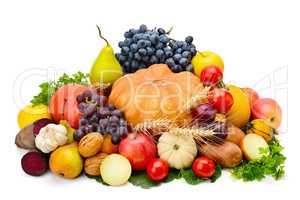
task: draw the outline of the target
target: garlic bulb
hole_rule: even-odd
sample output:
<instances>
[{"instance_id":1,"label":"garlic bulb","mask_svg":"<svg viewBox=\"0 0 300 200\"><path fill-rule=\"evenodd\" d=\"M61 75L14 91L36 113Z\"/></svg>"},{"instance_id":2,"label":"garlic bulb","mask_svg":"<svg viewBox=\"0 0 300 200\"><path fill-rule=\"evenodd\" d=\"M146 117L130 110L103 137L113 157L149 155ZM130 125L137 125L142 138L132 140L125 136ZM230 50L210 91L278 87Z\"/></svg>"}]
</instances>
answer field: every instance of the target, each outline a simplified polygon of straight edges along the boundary
<instances>
[{"instance_id":1,"label":"garlic bulb","mask_svg":"<svg viewBox=\"0 0 300 200\"><path fill-rule=\"evenodd\" d=\"M39 132L35 139L35 143L36 147L44 153L49 153L54 150L59 146L66 144L66 143L68 139L67 134L67 130L63 125L49 124L48 125L42 128Z\"/></svg>"}]
</instances>

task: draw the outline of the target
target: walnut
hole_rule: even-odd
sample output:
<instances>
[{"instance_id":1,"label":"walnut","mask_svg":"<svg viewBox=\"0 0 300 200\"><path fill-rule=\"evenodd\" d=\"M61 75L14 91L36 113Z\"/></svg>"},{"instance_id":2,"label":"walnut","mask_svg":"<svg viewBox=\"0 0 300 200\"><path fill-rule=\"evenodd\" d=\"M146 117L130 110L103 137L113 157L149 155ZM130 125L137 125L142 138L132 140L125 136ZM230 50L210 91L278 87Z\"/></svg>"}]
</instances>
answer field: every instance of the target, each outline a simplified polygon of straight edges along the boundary
<instances>
[{"instance_id":1,"label":"walnut","mask_svg":"<svg viewBox=\"0 0 300 200\"><path fill-rule=\"evenodd\" d=\"M103 153L101 152L94 156L86 159L84 165L84 169L85 173L94 176L99 176L100 174L100 166L102 162L102 160L109 154Z\"/></svg>"},{"instance_id":2,"label":"walnut","mask_svg":"<svg viewBox=\"0 0 300 200\"><path fill-rule=\"evenodd\" d=\"M93 132L86 135L80 140L79 145L79 152L82 156L87 158L93 156L98 153L101 149L103 141L103 137L100 133L96 132Z\"/></svg>"}]
</instances>

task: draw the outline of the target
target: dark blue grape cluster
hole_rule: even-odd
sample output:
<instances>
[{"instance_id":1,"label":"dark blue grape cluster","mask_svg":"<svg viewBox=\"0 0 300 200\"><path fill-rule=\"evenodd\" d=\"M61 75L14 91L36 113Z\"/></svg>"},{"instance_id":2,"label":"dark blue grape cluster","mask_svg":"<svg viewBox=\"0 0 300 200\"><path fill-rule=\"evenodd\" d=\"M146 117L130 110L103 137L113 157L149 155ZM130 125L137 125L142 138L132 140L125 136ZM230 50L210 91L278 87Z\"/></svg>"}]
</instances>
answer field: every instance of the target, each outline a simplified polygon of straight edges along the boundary
<instances>
[{"instance_id":1,"label":"dark blue grape cluster","mask_svg":"<svg viewBox=\"0 0 300 200\"><path fill-rule=\"evenodd\" d=\"M125 73L133 73L139 69L146 68L153 64L164 63L168 65L173 72L192 71L193 69L191 62L192 57L196 54L196 48L194 44L192 44L193 40L193 36L187 36L184 41L178 41L170 38L168 33L162 28L155 29L149 30L146 25L142 25L137 29L131 29L124 33L125 41L120 41L118 45L121 49L121 53L116 53L116 56L122 66Z\"/></svg>"}]
</instances>

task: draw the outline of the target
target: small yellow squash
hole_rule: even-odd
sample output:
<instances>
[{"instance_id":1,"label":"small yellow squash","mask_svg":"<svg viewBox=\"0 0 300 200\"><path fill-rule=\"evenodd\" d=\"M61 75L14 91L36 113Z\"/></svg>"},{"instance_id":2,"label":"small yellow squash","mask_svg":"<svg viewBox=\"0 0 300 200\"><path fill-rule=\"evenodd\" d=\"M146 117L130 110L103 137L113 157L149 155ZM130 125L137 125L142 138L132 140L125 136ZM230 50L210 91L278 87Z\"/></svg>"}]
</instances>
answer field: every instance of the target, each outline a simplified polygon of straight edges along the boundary
<instances>
[{"instance_id":1,"label":"small yellow squash","mask_svg":"<svg viewBox=\"0 0 300 200\"><path fill-rule=\"evenodd\" d=\"M275 130L271 124L267 121L263 119L255 119L253 120L247 124L247 129L246 133L248 134L252 134L251 133L259 135L263 137L267 142L271 141L273 137L273 132L274 134Z\"/></svg>"},{"instance_id":2,"label":"small yellow squash","mask_svg":"<svg viewBox=\"0 0 300 200\"><path fill-rule=\"evenodd\" d=\"M160 158L168 162L169 166L173 168L180 169L188 167L190 167L195 158L197 154L197 149L196 144L192 136L170 133L165 133L159 138L158 147L158 153Z\"/></svg>"}]
</instances>

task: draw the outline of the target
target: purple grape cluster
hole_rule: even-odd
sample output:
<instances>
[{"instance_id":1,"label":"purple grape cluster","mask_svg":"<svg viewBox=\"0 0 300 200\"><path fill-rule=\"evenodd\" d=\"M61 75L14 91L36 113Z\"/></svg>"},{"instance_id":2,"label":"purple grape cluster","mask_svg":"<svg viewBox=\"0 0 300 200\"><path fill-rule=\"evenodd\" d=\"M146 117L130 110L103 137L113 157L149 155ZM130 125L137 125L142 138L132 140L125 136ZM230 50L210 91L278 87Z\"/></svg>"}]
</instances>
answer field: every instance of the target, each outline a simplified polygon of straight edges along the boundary
<instances>
[{"instance_id":1,"label":"purple grape cluster","mask_svg":"<svg viewBox=\"0 0 300 200\"><path fill-rule=\"evenodd\" d=\"M124 118L123 114L120 110L115 108L112 104L108 104L106 96L99 95L88 90L77 96L77 101L79 106L79 110L84 114L80 119L79 126L74 135L74 140L78 141L88 133L93 132L98 132L102 134L111 134L112 138L112 144L118 144L123 136L126 136L128 133L128 128L126 120Z\"/></svg>"},{"instance_id":2,"label":"purple grape cluster","mask_svg":"<svg viewBox=\"0 0 300 200\"><path fill-rule=\"evenodd\" d=\"M116 53L116 57L122 66L125 73L132 73L142 68L146 68L152 64L163 63L167 64L173 72L192 71L193 69L191 62L192 57L196 54L196 48L194 44L192 44L193 40L193 36L187 36L184 41L178 41L170 38L167 32L162 28L155 29L149 30L146 25L142 25L137 29L131 29L124 33L125 41L120 41L118 45L121 49L121 53Z\"/></svg>"}]
</instances>

